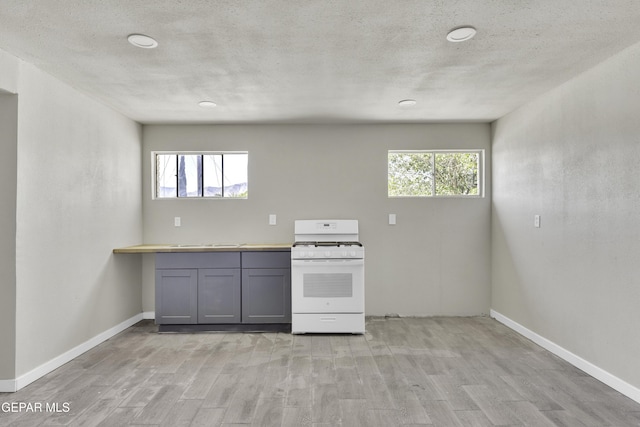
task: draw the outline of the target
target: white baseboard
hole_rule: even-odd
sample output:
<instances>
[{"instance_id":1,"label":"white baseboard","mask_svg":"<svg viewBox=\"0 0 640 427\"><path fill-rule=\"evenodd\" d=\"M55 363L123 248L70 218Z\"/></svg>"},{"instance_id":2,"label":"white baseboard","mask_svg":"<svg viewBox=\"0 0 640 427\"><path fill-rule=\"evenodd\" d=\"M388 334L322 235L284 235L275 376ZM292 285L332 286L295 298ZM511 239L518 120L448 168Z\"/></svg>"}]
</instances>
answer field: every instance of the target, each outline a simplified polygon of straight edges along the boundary
<instances>
[{"instance_id":1,"label":"white baseboard","mask_svg":"<svg viewBox=\"0 0 640 427\"><path fill-rule=\"evenodd\" d=\"M491 310L490 316L506 326L522 335L581 370L595 378L633 400L640 403L640 389L628 383L612 374L593 364L523 326L498 312Z\"/></svg>"},{"instance_id":2,"label":"white baseboard","mask_svg":"<svg viewBox=\"0 0 640 427\"><path fill-rule=\"evenodd\" d=\"M155 311L151 311L147 312L143 312L142 315L143 316L142 318L147 320L152 319L150 320L155 320Z\"/></svg>"},{"instance_id":3,"label":"white baseboard","mask_svg":"<svg viewBox=\"0 0 640 427\"><path fill-rule=\"evenodd\" d=\"M15 392L19 390L61 366L133 325L143 319L143 313L140 313L99 334L83 343L68 351L41 365L27 373L13 380L0 380L0 392Z\"/></svg>"}]
</instances>

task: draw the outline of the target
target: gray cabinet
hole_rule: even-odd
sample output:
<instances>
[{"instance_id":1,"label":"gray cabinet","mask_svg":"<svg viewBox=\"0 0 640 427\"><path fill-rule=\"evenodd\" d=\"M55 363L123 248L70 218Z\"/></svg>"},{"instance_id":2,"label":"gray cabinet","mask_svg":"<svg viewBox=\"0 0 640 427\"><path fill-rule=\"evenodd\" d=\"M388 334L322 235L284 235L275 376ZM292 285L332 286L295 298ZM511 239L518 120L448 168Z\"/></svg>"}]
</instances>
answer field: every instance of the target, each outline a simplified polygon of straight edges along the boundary
<instances>
[{"instance_id":1,"label":"gray cabinet","mask_svg":"<svg viewBox=\"0 0 640 427\"><path fill-rule=\"evenodd\" d=\"M242 257L242 323L291 323L291 289L290 252L243 252Z\"/></svg>"},{"instance_id":2,"label":"gray cabinet","mask_svg":"<svg viewBox=\"0 0 640 427\"><path fill-rule=\"evenodd\" d=\"M291 323L290 269L242 269L242 323Z\"/></svg>"},{"instance_id":3,"label":"gray cabinet","mask_svg":"<svg viewBox=\"0 0 640 427\"><path fill-rule=\"evenodd\" d=\"M161 325L270 324L291 323L291 288L290 251L257 251L255 252L218 252L162 253L156 254L156 324Z\"/></svg>"},{"instance_id":4,"label":"gray cabinet","mask_svg":"<svg viewBox=\"0 0 640 427\"><path fill-rule=\"evenodd\" d=\"M197 289L198 281L197 270L193 269L170 269L166 270L156 270L156 324L193 324L197 323Z\"/></svg>"},{"instance_id":5,"label":"gray cabinet","mask_svg":"<svg viewBox=\"0 0 640 427\"><path fill-rule=\"evenodd\" d=\"M241 323L241 282L240 269L200 269L198 276L197 304L198 308L198 323L204 324L213 323Z\"/></svg>"},{"instance_id":6,"label":"gray cabinet","mask_svg":"<svg viewBox=\"0 0 640 427\"><path fill-rule=\"evenodd\" d=\"M207 253L156 253L156 323L160 325L167 324L227 323L240 322L241 296L240 252L209 252Z\"/></svg>"}]
</instances>

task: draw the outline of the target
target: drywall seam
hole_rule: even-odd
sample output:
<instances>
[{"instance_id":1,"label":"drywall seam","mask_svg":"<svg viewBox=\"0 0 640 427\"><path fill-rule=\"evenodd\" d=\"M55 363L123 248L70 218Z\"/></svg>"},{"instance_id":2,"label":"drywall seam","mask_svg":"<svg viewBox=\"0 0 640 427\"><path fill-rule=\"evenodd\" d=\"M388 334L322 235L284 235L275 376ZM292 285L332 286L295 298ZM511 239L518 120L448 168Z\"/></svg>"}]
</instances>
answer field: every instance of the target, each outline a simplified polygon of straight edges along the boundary
<instances>
[{"instance_id":1,"label":"drywall seam","mask_svg":"<svg viewBox=\"0 0 640 427\"><path fill-rule=\"evenodd\" d=\"M507 317L492 309L489 314L494 319L520 334L576 367L633 400L640 403L640 389L630 384L599 367L567 350L553 342L539 335Z\"/></svg>"}]
</instances>

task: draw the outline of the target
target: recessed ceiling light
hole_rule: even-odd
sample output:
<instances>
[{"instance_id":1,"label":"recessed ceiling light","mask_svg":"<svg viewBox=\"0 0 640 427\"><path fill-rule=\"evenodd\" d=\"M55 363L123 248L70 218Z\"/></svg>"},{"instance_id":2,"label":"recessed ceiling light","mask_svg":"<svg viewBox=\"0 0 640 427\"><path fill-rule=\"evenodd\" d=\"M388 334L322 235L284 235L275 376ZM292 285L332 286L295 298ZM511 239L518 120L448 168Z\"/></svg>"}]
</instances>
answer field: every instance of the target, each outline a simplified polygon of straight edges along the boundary
<instances>
[{"instance_id":1,"label":"recessed ceiling light","mask_svg":"<svg viewBox=\"0 0 640 427\"><path fill-rule=\"evenodd\" d=\"M158 42L154 39L148 36L140 34L132 34L127 37L129 43L137 47L149 49L154 48L158 46Z\"/></svg>"},{"instance_id":2,"label":"recessed ceiling light","mask_svg":"<svg viewBox=\"0 0 640 427\"><path fill-rule=\"evenodd\" d=\"M212 101L202 101L197 104L201 107L208 108L213 108L217 106L217 104Z\"/></svg>"},{"instance_id":3,"label":"recessed ceiling light","mask_svg":"<svg viewBox=\"0 0 640 427\"><path fill-rule=\"evenodd\" d=\"M451 42L460 42L468 40L474 37L477 31L474 27L468 26L462 26L464 27L459 27L452 30L447 34L447 40Z\"/></svg>"},{"instance_id":4,"label":"recessed ceiling light","mask_svg":"<svg viewBox=\"0 0 640 427\"><path fill-rule=\"evenodd\" d=\"M406 99L399 101L398 104L400 106L406 107L411 106L413 106L417 104L417 101L413 99Z\"/></svg>"}]
</instances>

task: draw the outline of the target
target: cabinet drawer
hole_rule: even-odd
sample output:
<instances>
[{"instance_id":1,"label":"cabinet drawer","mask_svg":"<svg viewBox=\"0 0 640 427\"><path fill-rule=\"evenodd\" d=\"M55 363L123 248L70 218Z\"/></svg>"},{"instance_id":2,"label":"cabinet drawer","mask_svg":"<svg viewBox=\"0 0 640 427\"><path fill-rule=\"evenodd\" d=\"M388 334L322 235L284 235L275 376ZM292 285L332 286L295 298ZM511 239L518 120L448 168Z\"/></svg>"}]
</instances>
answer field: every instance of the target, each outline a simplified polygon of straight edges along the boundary
<instances>
[{"instance_id":1,"label":"cabinet drawer","mask_svg":"<svg viewBox=\"0 0 640 427\"><path fill-rule=\"evenodd\" d=\"M193 253L156 253L156 269L181 268L240 268L240 252L197 252Z\"/></svg>"},{"instance_id":2,"label":"cabinet drawer","mask_svg":"<svg viewBox=\"0 0 640 427\"><path fill-rule=\"evenodd\" d=\"M289 251L276 252L266 251L259 252L242 252L242 268L291 268L291 252Z\"/></svg>"}]
</instances>

